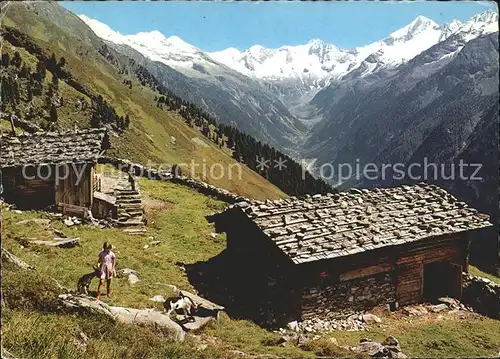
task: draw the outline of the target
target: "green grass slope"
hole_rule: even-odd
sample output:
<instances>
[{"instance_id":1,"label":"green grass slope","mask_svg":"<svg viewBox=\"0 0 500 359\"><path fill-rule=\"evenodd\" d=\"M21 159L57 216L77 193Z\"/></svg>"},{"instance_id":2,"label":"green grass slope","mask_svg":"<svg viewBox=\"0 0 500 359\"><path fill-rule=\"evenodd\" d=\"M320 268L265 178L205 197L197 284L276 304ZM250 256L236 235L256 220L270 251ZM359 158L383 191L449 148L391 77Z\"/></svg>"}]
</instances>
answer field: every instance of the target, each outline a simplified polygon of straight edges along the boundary
<instances>
[{"instance_id":1,"label":"green grass slope","mask_svg":"<svg viewBox=\"0 0 500 359\"><path fill-rule=\"evenodd\" d=\"M202 140L206 145L198 143L204 137L197 129L189 127L177 113L161 110L154 105L153 97L158 94L134 81L131 89L122 80L130 80L99 54L95 44L102 43L90 32L77 37L47 19L47 5L39 3L11 2L2 24L2 31L12 27L29 36L48 58L53 52L58 60L63 56L66 60L65 68L77 82L96 95L101 95L116 111L119 116L130 115L131 127L122 134L111 137L112 148L110 154L147 164L149 160L155 164L172 165L178 163L189 165L195 163L193 174L197 178L239 194L260 199L286 197L281 191L261 176L242 164L240 172L237 168L240 164L233 160L227 151L206 140ZM80 110L76 102L82 97L89 103L88 98L78 90L63 81L59 81L60 94L64 97L63 105L57 109L59 127L89 127L91 114L89 110ZM27 49L4 42L4 50L12 55L17 51L21 54L23 62L35 71L38 59ZM21 94L21 102L17 107L23 111L29 106L24 94ZM42 105L43 99L34 97L31 107L38 108ZM53 75L48 71L45 82L48 86ZM219 165L211 175L209 167L214 164ZM53 3L54 11L61 11L62 7ZM221 178L220 165L225 171ZM5 123L1 126L9 128ZM76 18L85 27L83 22Z\"/></svg>"}]
</instances>

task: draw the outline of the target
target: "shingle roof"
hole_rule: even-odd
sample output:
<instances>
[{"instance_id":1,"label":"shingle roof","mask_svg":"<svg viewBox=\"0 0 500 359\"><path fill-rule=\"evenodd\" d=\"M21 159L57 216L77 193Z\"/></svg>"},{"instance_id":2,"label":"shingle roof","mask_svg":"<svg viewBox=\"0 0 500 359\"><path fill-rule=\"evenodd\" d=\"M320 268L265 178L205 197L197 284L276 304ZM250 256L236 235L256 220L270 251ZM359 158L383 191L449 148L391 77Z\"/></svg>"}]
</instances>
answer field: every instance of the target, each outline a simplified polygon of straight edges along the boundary
<instances>
[{"instance_id":1,"label":"shingle roof","mask_svg":"<svg viewBox=\"0 0 500 359\"><path fill-rule=\"evenodd\" d=\"M103 150L107 148L107 134L105 129L86 129L82 130L59 132L39 132L32 134L25 134L17 136L0 136L0 168L17 167L31 164L35 165L40 164L51 164L75 162L80 163L89 162L95 160Z\"/></svg>"},{"instance_id":2,"label":"shingle roof","mask_svg":"<svg viewBox=\"0 0 500 359\"><path fill-rule=\"evenodd\" d=\"M367 190L354 189L336 194L309 196L301 199L293 198L263 203L241 203L234 206L241 209L278 247L296 263L301 263L344 256L387 246L391 246L421 240L425 238L487 227L493 225L488 221L489 216L479 213L437 186L422 183L417 185Z\"/></svg>"}]
</instances>

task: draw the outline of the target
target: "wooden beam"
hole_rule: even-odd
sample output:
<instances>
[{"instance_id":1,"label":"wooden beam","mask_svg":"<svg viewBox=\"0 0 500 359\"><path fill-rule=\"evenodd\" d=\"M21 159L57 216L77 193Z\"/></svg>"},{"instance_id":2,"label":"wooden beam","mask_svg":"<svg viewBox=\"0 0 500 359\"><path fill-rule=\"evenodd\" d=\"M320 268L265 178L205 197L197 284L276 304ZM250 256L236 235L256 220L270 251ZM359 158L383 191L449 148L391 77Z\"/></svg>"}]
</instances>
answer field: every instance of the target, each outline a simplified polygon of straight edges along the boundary
<instances>
[{"instance_id":1,"label":"wooden beam","mask_svg":"<svg viewBox=\"0 0 500 359\"><path fill-rule=\"evenodd\" d=\"M85 218L87 215L87 208L85 207L79 206L63 203L59 203L58 205L61 209L63 214L70 214L78 216Z\"/></svg>"},{"instance_id":2,"label":"wooden beam","mask_svg":"<svg viewBox=\"0 0 500 359\"><path fill-rule=\"evenodd\" d=\"M358 269L347 272L340 274L340 281L345 281L353 279L372 275L380 273L388 272L392 271L394 267L390 264L382 264Z\"/></svg>"}]
</instances>

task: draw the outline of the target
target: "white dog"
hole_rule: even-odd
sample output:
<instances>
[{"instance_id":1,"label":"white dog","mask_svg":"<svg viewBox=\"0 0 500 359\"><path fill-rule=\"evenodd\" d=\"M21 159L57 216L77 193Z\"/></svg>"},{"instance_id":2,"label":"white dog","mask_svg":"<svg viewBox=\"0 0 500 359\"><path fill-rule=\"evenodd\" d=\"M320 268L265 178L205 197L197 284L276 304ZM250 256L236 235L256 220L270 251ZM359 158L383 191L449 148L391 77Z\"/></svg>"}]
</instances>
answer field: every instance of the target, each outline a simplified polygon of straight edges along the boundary
<instances>
[{"instance_id":1,"label":"white dog","mask_svg":"<svg viewBox=\"0 0 500 359\"><path fill-rule=\"evenodd\" d=\"M189 317L191 321L195 321L192 312L192 308L197 309L197 305L187 296L183 295L182 291L179 291L179 296L167 299L164 303L164 311L169 317L172 312L177 310L182 309L185 317L187 318Z\"/></svg>"}]
</instances>

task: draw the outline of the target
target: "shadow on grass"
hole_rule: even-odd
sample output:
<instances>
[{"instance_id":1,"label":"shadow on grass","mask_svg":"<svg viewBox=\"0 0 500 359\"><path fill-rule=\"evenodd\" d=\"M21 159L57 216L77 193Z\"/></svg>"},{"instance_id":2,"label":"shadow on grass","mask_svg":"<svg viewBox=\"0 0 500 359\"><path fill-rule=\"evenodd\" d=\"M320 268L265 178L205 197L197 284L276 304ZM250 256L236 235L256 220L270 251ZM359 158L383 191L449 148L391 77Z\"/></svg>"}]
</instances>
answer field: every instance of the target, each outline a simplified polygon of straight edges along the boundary
<instances>
[{"instance_id":1,"label":"shadow on grass","mask_svg":"<svg viewBox=\"0 0 500 359\"><path fill-rule=\"evenodd\" d=\"M217 304L225 307L225 312L234 319L241 319L253 321L260 325L265 326L259 313L259 307L252 305L252 297L241 290L242 286L238 276L238 272L231 269L226 251L222 252L206 261L202 261L191 264L184 264L189 282L198 291L199 295Z\"/></svg>"}]
</instances>

